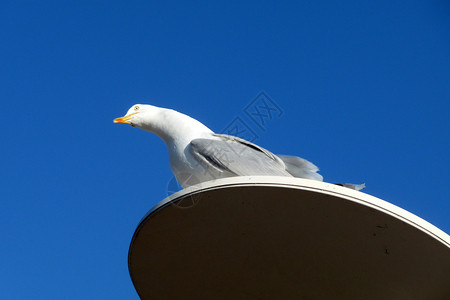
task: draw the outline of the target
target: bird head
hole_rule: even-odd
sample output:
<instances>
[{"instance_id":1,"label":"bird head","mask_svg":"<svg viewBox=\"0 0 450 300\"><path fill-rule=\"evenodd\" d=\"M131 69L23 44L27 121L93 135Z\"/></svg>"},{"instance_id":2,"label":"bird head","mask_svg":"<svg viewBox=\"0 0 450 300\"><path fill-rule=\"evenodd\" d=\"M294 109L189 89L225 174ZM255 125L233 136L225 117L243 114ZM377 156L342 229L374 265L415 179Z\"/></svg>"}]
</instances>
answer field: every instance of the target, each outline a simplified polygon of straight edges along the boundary
<instances>
[{"instance_id":1,"label":"bird head","mask_svg":"<svg viewBox=\"0 0 450 300\"><path fill-rule=\"evenodd\" d=\"M117 118L112 121L115 123L121 123L128 124L134 127L138 127L140 128L145 125L144 124L147 119L149 119L145 117L153 110L150 108L154 107L149 105L135 104L128 111L125 116Z\"/></svg>"},{"instance_id":2,"label":"bird head","mask_svg":"<svg viewBox=\"0 0 450 300\"><path fill-rule=\"evenodd\" d=\"M179 142L180 140L187 143L194 138L202 137L206 135L210 135L212 131L198 121L188 116L175 111L171 109L167 109L145 104L136 104L129 109L125 116L114 119L113 123L124 123L144 130L156 134L167 143L172 143L175 139Z\"/></svg>"}]
</instances>

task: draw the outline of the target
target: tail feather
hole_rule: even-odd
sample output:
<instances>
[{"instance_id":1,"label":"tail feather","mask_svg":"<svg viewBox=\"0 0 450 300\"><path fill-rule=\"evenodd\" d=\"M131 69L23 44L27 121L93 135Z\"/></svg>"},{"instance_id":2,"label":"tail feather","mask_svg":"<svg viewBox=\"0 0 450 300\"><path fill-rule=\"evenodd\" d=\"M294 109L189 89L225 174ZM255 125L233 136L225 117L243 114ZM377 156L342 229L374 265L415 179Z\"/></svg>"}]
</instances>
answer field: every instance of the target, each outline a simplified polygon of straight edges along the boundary
<instances>
[{"instance_id":1,"label":"tail feather","mask_svg":"<svg viewBox=\"0 0 450 300\"><path fill-rule=\"evenodd\" d=\"M364 189L366 187L365 183L359 184L354 184L346 183L344 184L340 183L335 184L337 185L345 187L358 191Z\"/></svg>"},{"instance_id":2,"label":"tail feather","mask_svg":"<svg viewBox=\"0 0 450 300\"><path fill-rule=\"evenodd\" d=\"M318 174L319 168L312 163L302 158L295 156L277 155L284 163L286 167L286 171L295 177L302 178L310 179L319 181L323 181L322 175Z\"/></svg>"}]
</instances>

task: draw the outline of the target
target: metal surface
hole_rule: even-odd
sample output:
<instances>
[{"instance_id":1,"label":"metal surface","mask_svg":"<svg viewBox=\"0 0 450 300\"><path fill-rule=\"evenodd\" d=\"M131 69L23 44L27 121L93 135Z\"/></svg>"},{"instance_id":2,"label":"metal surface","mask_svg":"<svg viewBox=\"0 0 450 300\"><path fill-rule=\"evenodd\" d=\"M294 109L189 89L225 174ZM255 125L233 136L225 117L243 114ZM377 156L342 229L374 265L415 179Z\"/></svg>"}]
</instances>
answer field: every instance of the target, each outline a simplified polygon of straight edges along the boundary
<instances>
[{"instance_id":1,"label":"metal surface","mask_svg":"<svg viewBox=\"0 0 450 300\"><path fill-rule=\"evenodd\" d=\"M450 239L448 235L422 219L398 207L366 194L326 183L294 178L274 177L236 177L211 182L185 189L162 201L143 218L134 235L129 249L129 270L134 285L141 299L450 299Z\"/></svg>"}]
</instances>

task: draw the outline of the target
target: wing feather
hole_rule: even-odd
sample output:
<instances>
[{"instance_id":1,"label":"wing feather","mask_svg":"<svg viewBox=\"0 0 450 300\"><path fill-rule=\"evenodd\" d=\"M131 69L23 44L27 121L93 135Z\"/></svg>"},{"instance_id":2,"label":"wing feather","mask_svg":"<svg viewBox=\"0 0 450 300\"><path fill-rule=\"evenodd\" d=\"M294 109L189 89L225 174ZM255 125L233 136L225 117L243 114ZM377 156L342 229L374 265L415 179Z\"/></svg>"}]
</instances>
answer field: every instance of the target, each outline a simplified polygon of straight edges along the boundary
<instances>
[{"instance_id":1,"label":"wing feather","mask_svg":"<svg viewBox=\"0 0 450 300\"><path fill-rule=\"evenodd\" d=\"M219 139L212 139L202 138L192 140L190 144L190 152L205 168L212 168L224 172L229 172L238 176L263 175L286 176L293 177L286 170L284 164L281 159L269 151L245 140L233 136L214 134Z\"/></svg>"}]
</instances>

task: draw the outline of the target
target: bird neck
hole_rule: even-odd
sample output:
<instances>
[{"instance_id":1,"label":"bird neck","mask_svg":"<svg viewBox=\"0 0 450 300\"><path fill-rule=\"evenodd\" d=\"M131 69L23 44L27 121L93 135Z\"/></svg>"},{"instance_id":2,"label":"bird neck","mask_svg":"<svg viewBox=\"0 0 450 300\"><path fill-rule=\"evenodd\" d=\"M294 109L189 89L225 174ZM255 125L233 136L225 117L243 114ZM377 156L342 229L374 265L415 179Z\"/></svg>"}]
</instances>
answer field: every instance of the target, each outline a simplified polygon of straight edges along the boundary
<instances>
[{"instance_id":1,"label":"bird neck","mask_svg":"<svg viewBox=\"0 0 450 300\"><path fill-rule=\"evenodd\" d=\"M213 133L211 130L200 122L186 115L173 110L160 108L160 110L151 126L142 129L155 133L165 142L168 147L175 147L184 149L189 144L192 139L205 137Z\"/></svg>"}]
</instances>

